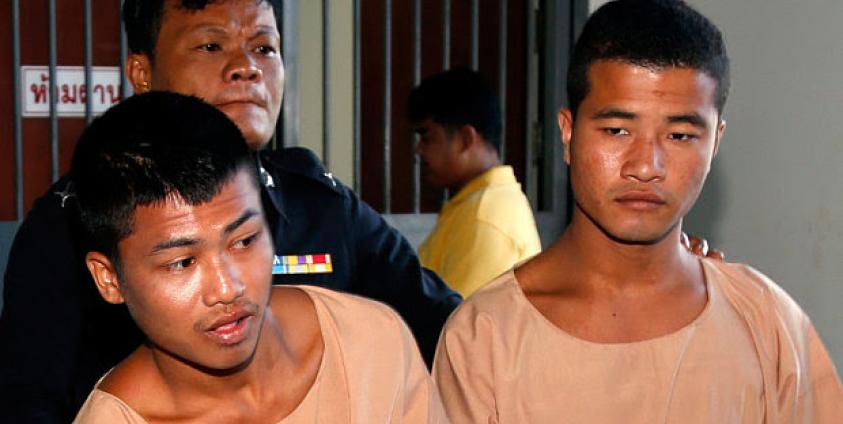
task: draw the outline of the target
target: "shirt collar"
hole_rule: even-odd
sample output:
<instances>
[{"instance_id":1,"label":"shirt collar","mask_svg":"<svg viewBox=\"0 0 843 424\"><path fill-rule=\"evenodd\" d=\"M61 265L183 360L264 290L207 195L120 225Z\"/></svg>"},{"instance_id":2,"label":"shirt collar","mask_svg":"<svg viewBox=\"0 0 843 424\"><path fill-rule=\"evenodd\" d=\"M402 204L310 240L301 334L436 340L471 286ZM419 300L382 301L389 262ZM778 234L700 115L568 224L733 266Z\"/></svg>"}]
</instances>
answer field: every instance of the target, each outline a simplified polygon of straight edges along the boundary
<instances>
[{"instance_id":1,"label":"shirt collar","mask_svg":"<svg viewBox=\"0 0 843 424\"><path fill-rule=\"evenodd\" d=\"M268 207L267 203L272 206L277 213L286 221L286 215L283 206L283 200L277 187L273 177L263 166L259 154L255 154L256 165L258 169L260 179L262 195L267 197L268 202L264 202L265 208Z\"/></svg>"},{"instance_id":2,"label":"shirt collar","mask_svg":"<svg viewBox=\"0 0 843 424\"><path fill-rule=\"evenodd\" d=\"M275 188L275 183L273 177L269 173L263 166L260 160L259 156L256 156L256 160L261 182L266 188Z\"/></svg>"},{"instance_id":3,"label":"shirt collar","mask_svg":"<svg viewBox=\"0 0 843 424\"><path fill-rule=\"evenodd\" d=\"M500 165L491 168L470 181L454 196L448 201L448 205L459 203L474 193L487 187L492 186L511 184L517 184L512 166L504 165Z\"/></svg>"}]
</instances>

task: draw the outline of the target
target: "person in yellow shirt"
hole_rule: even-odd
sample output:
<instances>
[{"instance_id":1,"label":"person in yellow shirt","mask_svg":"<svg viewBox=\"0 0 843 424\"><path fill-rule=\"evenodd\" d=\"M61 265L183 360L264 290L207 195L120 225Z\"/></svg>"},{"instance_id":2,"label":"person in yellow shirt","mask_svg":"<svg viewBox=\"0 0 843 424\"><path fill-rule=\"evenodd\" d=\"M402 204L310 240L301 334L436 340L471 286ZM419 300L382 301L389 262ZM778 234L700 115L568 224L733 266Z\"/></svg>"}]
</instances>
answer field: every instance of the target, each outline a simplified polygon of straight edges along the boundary
<instances>
[{"instance_id":1,"label":"person in yellow shirt","mask_svg":"<svg viewBox=\"0 0 843 424\"><path fill-rule=\"evenodd\" d=\"M412 91L409 100L409 116L420 138L416 150L420 156L426 179L434 186L448 188L453 195L440 211L435 228L419 248L419 255L422 265L436 272L454 289L466 297L495 277L508 270L515 264L540 252L541 246L531 207L510 166L502 165L500 159L501 127L500 103L494 92L477 72L462 68L456 68L428 78Z\"/></svg>"}]
</instances>

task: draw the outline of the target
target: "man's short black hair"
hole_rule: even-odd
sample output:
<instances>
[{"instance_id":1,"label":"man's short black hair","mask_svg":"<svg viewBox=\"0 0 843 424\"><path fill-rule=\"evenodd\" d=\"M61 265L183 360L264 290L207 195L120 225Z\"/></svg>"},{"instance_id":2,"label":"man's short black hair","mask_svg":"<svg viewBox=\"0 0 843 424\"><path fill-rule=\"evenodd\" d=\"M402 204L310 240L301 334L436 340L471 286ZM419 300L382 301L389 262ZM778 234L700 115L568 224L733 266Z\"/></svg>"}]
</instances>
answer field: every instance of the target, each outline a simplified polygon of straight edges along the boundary
<instances>
[{"instance_id":1,"label":"man's short black hair","mask_svg":"<svg viewBox=\"0 0 843 424\"><path fill-rule=\"evenodd\" d=\"M730 87L729 60L722 34L712 22L681 0L617 0L604 4L589 18L575 46L567 78L569 105L574 114L589 91L588 71L592 63L601 60L615 60L649 68L662 69L671 67L695 69L702 71L718 83L714 101L718 111L722 115Z\"/></svg>"},{"instance_id":2,"label":"man's short black hair","mask_svg":"<svg viewBox=\"0 0 843 424\"><path fill-rule=\"evenodd\" d=\"M125 0L122 10L122 17L127 35L127 44L131 53L143 54L154 60L155 50L167 0ZM208 4L231 0L174 0L176 7L191 11L203 10ZM272 6L276 20L280 19L282 9L281 0L254 0L257 4L267 2Z\"/></svg>"},{"instance_id":3,"label":"man's short black hair","mask_svg":"<svg viewBox=\"0 0 843 424\"><path fill-rule=\"evenodd\" d=\"M239 170L245 169L253 176L256 187L258 179L255 162L239 129L219 110L197 98L166 92L151 92L131 97L117 104L92 122L82 134L73 156L70 175L75 186L82 223L93 249L105 254L119 267L118 242L132 233L134 211L140 206L163 203L170 199L180 199L191 205L201 204L212 199Z\"/></svg>"},{"instance_id":4,"label":"man's short black hair","mask_svg":"<svg viewBox=\"0 0 843 424\"><path fill-rule=\"evenodd\" d=\"M480 74L468 68L455 68L425 79L418 87L413 89L410 95L408 112L409 118L413 123L419 123L429 118L451 133L468 124L482 135L486 142L499 153L500 149L502 125L501 120L500 101L490 86Z\"/></svg>"}]
</instances>

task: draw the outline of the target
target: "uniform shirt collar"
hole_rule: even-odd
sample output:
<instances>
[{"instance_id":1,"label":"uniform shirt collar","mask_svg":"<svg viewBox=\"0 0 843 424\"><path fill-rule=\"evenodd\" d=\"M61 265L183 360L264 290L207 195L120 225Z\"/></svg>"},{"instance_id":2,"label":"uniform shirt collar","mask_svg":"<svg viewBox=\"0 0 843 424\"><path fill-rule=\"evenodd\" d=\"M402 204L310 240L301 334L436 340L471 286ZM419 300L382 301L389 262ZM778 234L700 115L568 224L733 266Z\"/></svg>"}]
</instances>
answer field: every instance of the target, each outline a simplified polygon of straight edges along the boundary
<instances>
[{"instance_id":1,"label":"uniform shirt collar","mask_svg":"<svg viewBox=\"0 0 843 424\"><path fill-rule=\"evenodd\" d=\"M263 186L267 188L275 188L275 183L273 177L269 173L263 166L260 160L259 155L256 155L256 162L259 172L260 177L260 181Z\"/></svg>"},{"instance_id":2,"label":"uniform shirt collar","mask_svg":"<svg viewBox=\"0 0 843 424\"><path fill-rule=\"evenodd\" d=\"M283 200L280 194L279 190L273 177L262 164L259 154L255 154L256 165L258 170L261 186L262 197L266 196L264 204L265 208L270 206L286 221L286 215L283 206Z\"/></svg>"}]
</instances>

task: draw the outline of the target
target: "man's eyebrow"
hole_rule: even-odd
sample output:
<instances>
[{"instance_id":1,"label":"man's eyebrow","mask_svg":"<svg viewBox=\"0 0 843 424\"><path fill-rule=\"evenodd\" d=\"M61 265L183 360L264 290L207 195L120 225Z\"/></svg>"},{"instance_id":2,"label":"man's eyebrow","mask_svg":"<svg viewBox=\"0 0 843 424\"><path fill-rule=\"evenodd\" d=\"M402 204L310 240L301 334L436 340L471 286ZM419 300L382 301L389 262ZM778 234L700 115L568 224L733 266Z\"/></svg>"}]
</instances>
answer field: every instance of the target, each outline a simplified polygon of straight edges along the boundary
<instances>
[{"instance_id":1,"label":"man's eyebrow","mask_svg":"<svg viewBox=\"0 0 843 424\"><path fill-rule=\"evenodd\" d=\"M214 23L198 23L187 28L187 31L201 31L221 33L229 33L225 26ZM257 35L278 35L278 30L270 25L257 25L255 33Z\"/></svg>"},{"instance_id":2,"label":"man's eyebrow","mask_svg":"<svg viewBox=\"0 0 843 424\"><path fill-rule=\"evenodd\" d=\"M193 246L199 243L199 239L187 238L176 238L174 239L170 239L159 243L154 246L151 253L155 254L165 250L182 247L186 247Z\"/></svg>"},{"instance_id":3,"label":"man's eyebrow","mask_svg":"<svg viewBox=\"0 0 843 424\"><path fill-rule=\"evenodd\" d=\"M155 245L152 249L152 254L156 254L169 249L194 246L200 243L199 239L184 237L177 238L166 240ZM235 220L224 227L223 232L227 235L237 229L251 218L259 215L257 211L253 209L247 209L242 215Z\"/></svg>"},{"instance_id":4,"label":"man's eyebrow","mask_svg":"<svg viewBox=\"0 0 843 424\"><path fill-rule=\"evenodd\" d=\"M266 35L280 37L279 31L276 28L269 25L259 25L255 34L255 36L261 36Z\"/></svg>"},{"instance_id":5,"label":"man's eyebrow","mask_svg":"<svg viewBox=\"0 0 843 424\"><path fill-rule=\"evenodd\" d=\"M670 123L686 123L691 125L700 129L706 129L706 123L704 119L697 113L689 113L685 114L669 116L666 120Z\"/></svg>"},{"instance_id":6,"label":"man's eyebrow","mask_svg":"<svg viewBox=\"0 0 843 424\"><path fill-rule=\"evenodd\" d=\"M593 115L592 114L592 119L596 119L600 120L605 119L621 119L634 120L638 118L638 117L635 113L616 108L611 107L599 111Z\"/></svg>"},{"instance_id":7,"label":"man's eyebrow","mask_svg":"<svg viewBox=\"0 0 843 424\"><path fill-rule=\"evenodd\" d=\"M222 26L214 24L206 23L201 23L196 25L186 28L185 32L191 33L192 32L206 32L218 34L223 35L227 35L228 31Z\"/></svg>"},{"instance_id":8,"label":"man's eyebrow","mask_svg":"<svg viewBox=\"0 0 843 424\"><path fill-rule=\"evenodd\" d=\"M247 209L242 215L235 220L227 225L225 227L223 231L226 235L230 234L250 219L254 217L259 215L257 211L253 209Z\"/></svg>"}]
</instances>

